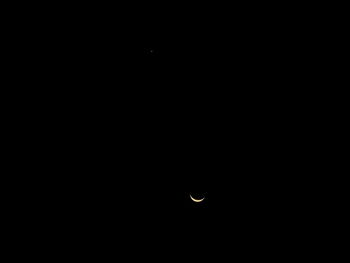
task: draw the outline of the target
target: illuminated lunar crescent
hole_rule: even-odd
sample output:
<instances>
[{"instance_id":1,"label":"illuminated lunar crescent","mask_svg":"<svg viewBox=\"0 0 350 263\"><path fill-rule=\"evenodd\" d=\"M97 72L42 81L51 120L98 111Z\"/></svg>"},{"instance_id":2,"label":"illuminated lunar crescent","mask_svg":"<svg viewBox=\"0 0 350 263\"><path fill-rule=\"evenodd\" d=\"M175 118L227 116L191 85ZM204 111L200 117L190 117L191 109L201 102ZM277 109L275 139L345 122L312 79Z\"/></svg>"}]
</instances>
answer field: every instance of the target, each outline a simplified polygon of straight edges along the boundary
<instances>
[{"instance_id":1,"label":"illuminated lunar crescent","mask_svg":"<svg viewBox=\"0 0 350 263\"><path fill-rule=\"evenodd\" d=\"M204 197L201 199L197 199L193 198L190 194L190 198L195 202L201 202L206 198Z\"/></svg>"}]
</instances>

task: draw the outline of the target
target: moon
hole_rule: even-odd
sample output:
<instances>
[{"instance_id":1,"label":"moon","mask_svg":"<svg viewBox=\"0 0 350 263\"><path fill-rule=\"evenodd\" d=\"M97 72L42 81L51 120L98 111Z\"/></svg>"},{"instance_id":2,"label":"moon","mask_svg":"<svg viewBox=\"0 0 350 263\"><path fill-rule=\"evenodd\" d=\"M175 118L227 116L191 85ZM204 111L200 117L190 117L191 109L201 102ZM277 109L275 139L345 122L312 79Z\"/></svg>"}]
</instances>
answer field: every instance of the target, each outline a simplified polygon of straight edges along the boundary
<instances>
[{"instance_id":1,"label":"moon","mask_svg":"<svg viewBox=\"0 0 350 263\"><path fill-rule=\"evenodd\" d=\"M201 199L197 199L193 198L190 194L190 198L195 202L201 202L206 198L204 197Z\"/></svg>"}]
</instances>

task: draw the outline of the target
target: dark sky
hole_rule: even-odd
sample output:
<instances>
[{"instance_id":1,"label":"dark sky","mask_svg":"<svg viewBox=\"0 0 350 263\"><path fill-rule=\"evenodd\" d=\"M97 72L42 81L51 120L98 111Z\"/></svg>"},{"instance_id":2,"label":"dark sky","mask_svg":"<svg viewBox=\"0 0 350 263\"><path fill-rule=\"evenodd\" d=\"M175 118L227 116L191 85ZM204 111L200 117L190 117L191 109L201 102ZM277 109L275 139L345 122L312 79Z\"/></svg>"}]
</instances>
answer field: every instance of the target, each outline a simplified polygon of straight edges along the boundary
<instances>
[{"instance_id":1,"label":"dark sky","mask_svg":"<svg viewBox=\"0 0 350 263\"><path fill-rule=\"evenodd\" d=\"M295 180L295 167L291 163L294 159L282 153L297 143L297 137L288 134L294 130L292 115L297 111L290 105L296 88L289 73L293 72L294 63L288 70L282 62L289 60L293 53L286 44L288 35L275 23L265 25L242 16L231 24L213 26L210 22L172 25L158 22L141 26L139 31L128 30L132 38L110 33L111 28L95 29L98 37L85 49L85 41L78 42L74 50L68 57L70 62L73 56L82 66L77 70L71 62L75 87L80 87L72 100L78 111L76 120L68 110L72 125L79 127L75 139L68 145L69 153L73 154L73 145L83 153L79 155L80 165L86 172L84 178L86 195L101 216L110 220L124 214L156 221L165 217L168 224L183 227L183 233L195 230L198 234L204 228L211 232L220 227L220 221L232 219L235 226L244 226L240 234L257 224L273 220L273 212L288 207L289 197L282 201L279 197L288 191L288 182ZM207 198L201 203L195 203L189 198L190 194ZM78 179L73 185L80 187ZM89 29L85 34L91 38Z\"/></svg>"},{"instance_id":2,"label":"dark sky","mask_svg":"<svg viewBox=\"0 0 350 263\"><path fill-rule=\"evenodd\" d=\"M143 248L156 239L156 245L149 251L153 259L161 250L172 260L175 254L183 261L188 260L187 251L191 254L190 262L199 262L208 259L207 254L220 255L220 249L214 251L215 244L220 244L234 258L238 252L246 261L247 256L258 257L265 251L275 253L282 237L287 239L298 226L295 222L303 222L303 215L294 213L303 202L301 192L307 188L306 176L313 171L301 167L311 158L308 143L307 125L314 116L304 114L303 103L307 102L306 88L309 84L302 79L310 70L305 62L305 38L291 26L297 18L288 19L282 24L280 17L271 17L251 3L243 10L237 7L218 13L209 6L205 12L197 5L192 9L184 7L181 15L172 7L161 12L154 10L159 16L140 10L145 17L120 21L115 8L111 8L99 19L79 8L71 13L72 21L60 14L53 24L39 18L37 25L26 28L26 21L20 25L27 34L20 34L15 53L24 63L18 63L26 74L17 74L14 80L24 81L24 91L18 93L29 106L20 111L21 120L17 139L21 148L12 147L26 160L15 165L26 171L19 173L25 178L17 181L33 198L21 198L20 202L24 209L20 219L28 220L31 230L31 220L43 227L47 235L56 238L56 231L62 236L62 244L72 243L71 247L100 247L110 251L114 258L119 256L119 243L130 245L133 254L144 256L135 245ZM191 193L196 198L206 198L200 204L190 200ZM76 14L83 14L91 19L82 19ZM168 10L173 11L173 16L168 18ZM29 181L35 188L26 187ZM36 99L27 99L27 94Z\"/></svg>"}]
</instances>

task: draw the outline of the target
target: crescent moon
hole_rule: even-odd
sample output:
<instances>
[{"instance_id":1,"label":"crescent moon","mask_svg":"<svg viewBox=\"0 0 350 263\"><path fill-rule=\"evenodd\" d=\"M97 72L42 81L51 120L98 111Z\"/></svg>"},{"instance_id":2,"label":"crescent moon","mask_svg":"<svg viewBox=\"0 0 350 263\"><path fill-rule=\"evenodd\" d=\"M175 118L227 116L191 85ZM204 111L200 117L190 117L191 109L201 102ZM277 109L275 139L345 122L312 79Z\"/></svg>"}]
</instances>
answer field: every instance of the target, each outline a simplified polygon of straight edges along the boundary
<instances>
[{"instance_id":1,"label":"crescent moon","mask_svg":"<svg viewBox=\"0 0 350 263\"><path fill-rule=\"evenodd\" d=\"M197 199L193 198L190 194L190 198L195 202L201 202L206 198L204 197L201 199Z\"/></svg>"}]
</instances>

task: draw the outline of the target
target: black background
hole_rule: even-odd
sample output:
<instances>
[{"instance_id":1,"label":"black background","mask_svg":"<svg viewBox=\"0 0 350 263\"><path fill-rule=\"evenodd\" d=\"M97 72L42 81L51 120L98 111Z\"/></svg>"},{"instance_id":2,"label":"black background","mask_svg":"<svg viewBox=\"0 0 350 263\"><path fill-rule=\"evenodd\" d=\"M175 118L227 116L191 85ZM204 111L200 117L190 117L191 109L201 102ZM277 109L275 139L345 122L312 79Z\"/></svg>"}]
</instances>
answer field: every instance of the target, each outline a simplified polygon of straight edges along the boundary
<instances>
[{"instance_id":1,"label":"black background","mask_svg":"<svg viewBox=\"0 0 350 263\"><path fill-rule=\"evenodd\" d=\"M18 56L25 62L20 64L25 73L20 78L33 88L18 92L18 100L26 101L27 109L20 112L21 124L26 131L24 135L18 132L18 141L25 150L20 152L27 161L23 166L35 175L21 182L25 188L27 181L41 190L33 190L34 201L28 198L26 216L45 226L47 236L57 235L59 242L75 244L71 249L76 250L80 247L84 254L87 247L98 248L111 252L121 242L125 245L143 247L146 243L182 258L188 251L194 258L211 254L216 243L223 249L230 243L236 254L251 256L284 248L279 241L288 237L302 219L295 211L303 191L309 184L305 176L309 171L303 165L310 160L308 154L311 145L304 143L311 135L306 132L312 116L304 111L310 95L304 87L310 84L303 77L308 74L309 48L306 38L309 29L297 30L292 20L282 19L285 13L281 12L272 18L258 8L248 7L242 14L239 9L227 14L213 16L198 11L203 17L192 16L190 11L187 15L168 17L167 12L156 12L160 17L149 14L137 20L133 25L127 20L118 20L115 14L104 14L101 19L82 19L73 11L67 15L67 22L41 20L34 26L23 24L22 42L18 40ZM202 203L194 203L189 199L190 194L206 197ZM302 209L309 209L308 203ZM38 217L38 211L45 216Z\"/></svg>"}]
</instances>

